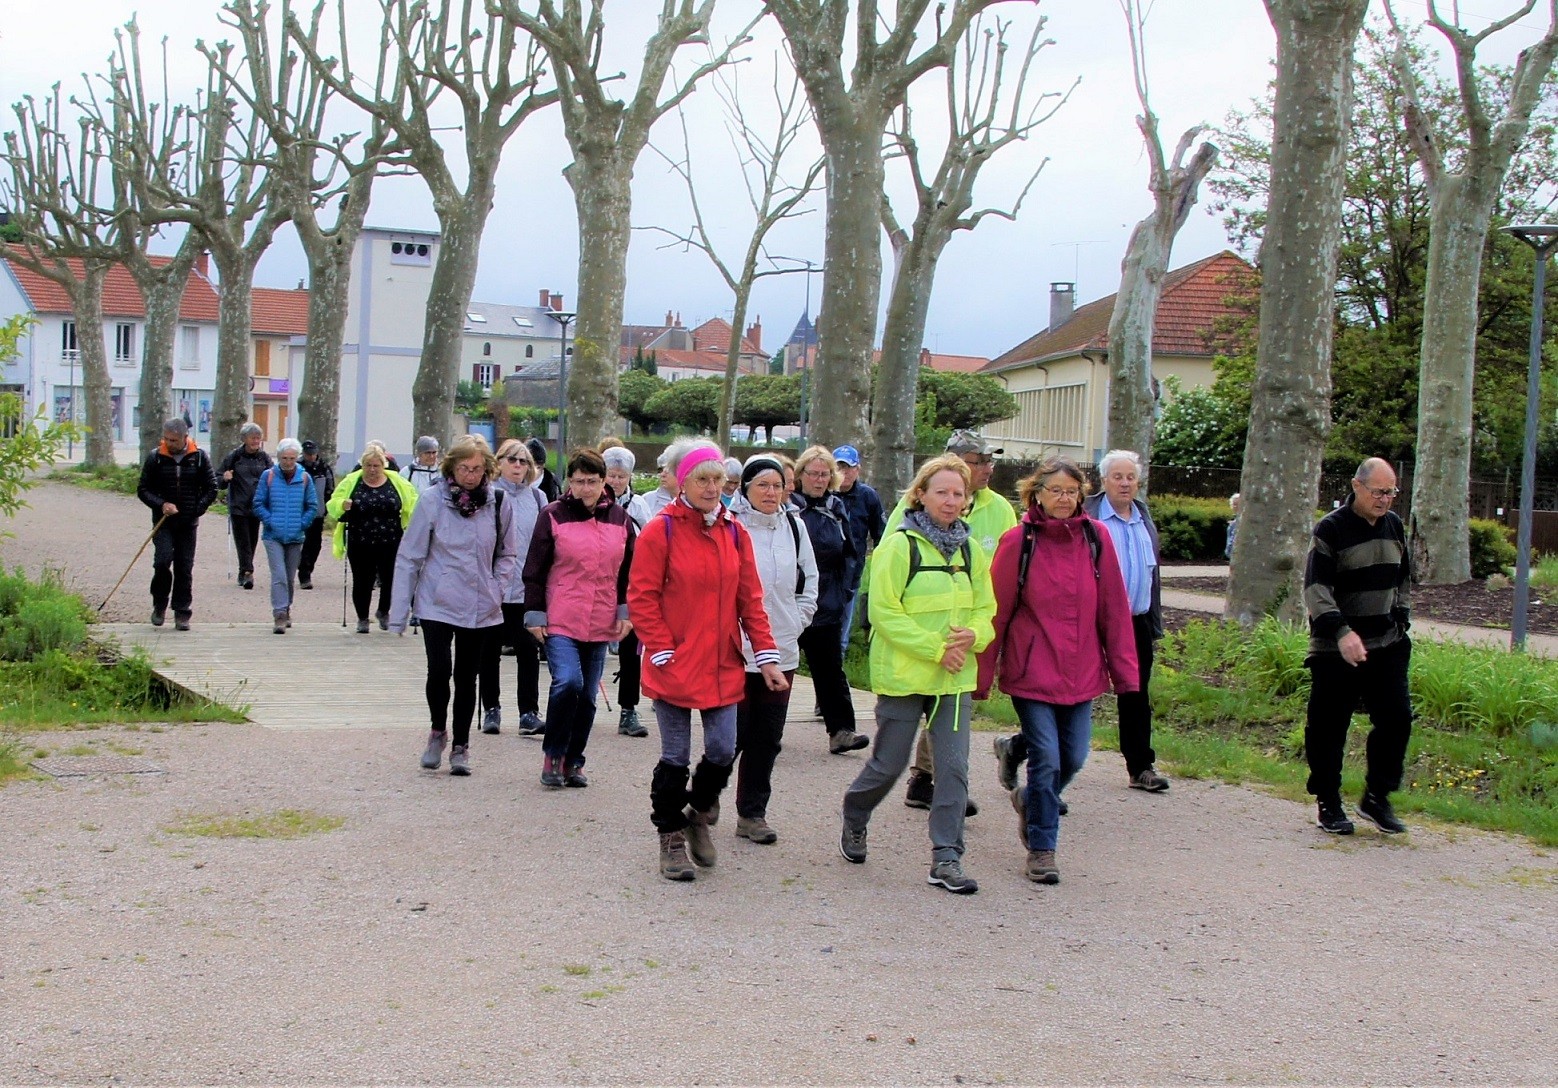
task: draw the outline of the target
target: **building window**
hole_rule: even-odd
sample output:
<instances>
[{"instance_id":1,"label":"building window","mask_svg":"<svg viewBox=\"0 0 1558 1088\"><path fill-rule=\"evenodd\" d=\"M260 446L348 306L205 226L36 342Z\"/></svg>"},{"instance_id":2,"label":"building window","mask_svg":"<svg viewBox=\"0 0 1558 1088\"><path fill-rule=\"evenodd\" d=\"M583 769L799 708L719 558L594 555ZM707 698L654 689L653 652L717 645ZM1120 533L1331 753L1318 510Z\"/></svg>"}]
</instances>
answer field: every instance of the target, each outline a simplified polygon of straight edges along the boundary
<instances>
[{"instance_id":1,"label":"building window","mask_svg":"<svg viewBox=\"0 0 1558 1088\"><path fill-rule=\"evenodd\" d=\"M524 356L528 359L534 357L534 345L528 343L525 347Z\"/></svg>"},{"instance_id":2,"label":"building window","mask_svg":"<svg viewBox=\"0 0 1558 1088\"><path fill-rule=\"evenodd\" d=\"M489 363L479 363L473 365L473 380L485 390L490 390L497 377L497 365Z\"/></svg>"},{"instance_id":3,"label":"building window","mask_svg":"<svg viewBox=\"0 0 1558 1088\"><path fill-rule=\"evenodd\" d=\"M62 348L62 358L68 361L78 358L77 328L75 321L64 321L61 326L62 334L61 344Z\"/></svg>"},{"instance_id":4,"label":"building window","mask_svg":"<svg viewBox=\"0 0 1558 1088\"><path fill-rule=\"evenodd\" d=\"M483 348L483 356L490 357L492 353L492 344L489 342L485 342Z\"/></svg>"},{"instance_id":5,"label":"building window","mask_svg":"<svg viewBox=\"0 0 1558 1088\"><path fill-rule=\"evenodd\" d=\"M183 325L180 328L180 348L179 352L180 368L185 369L197 369L200 364L200 331L197 326Z\"/></svg>"},{"instance_id":6,"label":"building window","mask_svg":"<svg viewBox=\"0 0 1558 1088\"><path fill-rule=\"evenodd\" d=\"M114 362L118 365L132 365L134 353L135 326L130 323L117 323L115 330L115 345Z\"/></svg>"},{"instance_id":7,"label":"building window","mask_svg":"<svg viewBox=\"0 0 1558 1088\"><path fill-rule=\"evenodd\" d=\"M1019 409L1009 432L1015 437L1030 441L1060 446L1079 446L1083 444L1086 410L1086 383L1080 383L1015 393Z\"/></svg>"},{"instance_id":8,"label":"building window","mask_svg":"<svg viewBox=\"0 0 1558 1088\"><path fill-rule=\"evenodd\" d=\"M391 264L431 266L431 247L425 243L419 243L395 241L390 244Z\"/></svg>"}]
</instances>

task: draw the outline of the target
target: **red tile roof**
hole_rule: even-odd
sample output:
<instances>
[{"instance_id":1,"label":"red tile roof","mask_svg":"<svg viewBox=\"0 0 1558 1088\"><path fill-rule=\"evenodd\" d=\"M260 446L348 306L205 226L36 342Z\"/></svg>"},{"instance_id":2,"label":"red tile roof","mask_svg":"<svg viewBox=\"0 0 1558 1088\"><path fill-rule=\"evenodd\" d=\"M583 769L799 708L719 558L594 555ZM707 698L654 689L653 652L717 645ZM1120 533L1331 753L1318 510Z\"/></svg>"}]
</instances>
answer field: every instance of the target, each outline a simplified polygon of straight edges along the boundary
<instances>
[{"instance_id":1,"label":"red tile roof","mask_svg":"<svg viewBox=\"0 0 1558 1088\"><path fill-rule=\"evenodd\" d=\"M1220 326L1225 320L1248 312L1236 298L1255 289L1258 273L1247 261L1227 250L1166 274L1153 327L1153 355L1209 356L1217 353ZM1117 295L1112 294L1077 308L1070 319L1053 329L1045 329L990 362L984 370L994 372L1037 361L1079 354L1085 350L1107 352L1108 327Z\"/></svg>"},{"instance_id":2,"label":"red tile roof","mask_svg":"<svg viewBox=\"0 0 1558 1088\"><path fill-rule=\"evenodd\" d=\"M688 351L673 349L656 349L654 353L657 369L693 369L710 372L710 376L723 375L726 367L725 349L721 348L718 352L708 351ZM742 373L750 373L750 367L756 365L756 361L741 355L738 359L738 367ZM632 358L630 353L624 356L624 363Z\"/></svg>"},{"instance_id":3,"label":"red tile roof","mask_svg":"<svg viewBox=\"0 0 1558 1088\"><path fill-rule=\"evenodd\" d=\"M253 333L260 334L306 336L308 331L309 290L303 289L253 288L252 292L251 311L251 327Z\"/></svg>"},{"instance_id":4,"label":"red tile roof","mask_svg":"<svg viewBox=\"0 0 1558 1088\"><path fill-rule=\"evenodd\" d=\"M12 272L35 313L72 313L72 307L65 289L52 280L33 272L14 259L0 257ZM103 316L108 317L145 317L144 300L131 274L123 265L115 264L108 271L103 290ZM180 318L189 321L217 322L218 317L218 300L213 284L197 271L192 270L180 309ZM72 258L65 262L76 276L83 275L83 261ZM165 265L172 259L164 256L154 256L149 259L156 265Z\"/></svg>"},{"instance_id":5,"label":"red tile roof","mask_svg":"<svg viewBox=\"0 0 1558 1088\"><path fill-rule=\"evenodd\" d=\"M693 341L695 350L700 351L718 352L722 356L728 350L732 329L729 323L722 318L717 317L709 319L692 330ZM743 336L740 343L739 353L759 355L763 354L760 347L756 345L747 337Z\"/></svg>"}]
</instances>

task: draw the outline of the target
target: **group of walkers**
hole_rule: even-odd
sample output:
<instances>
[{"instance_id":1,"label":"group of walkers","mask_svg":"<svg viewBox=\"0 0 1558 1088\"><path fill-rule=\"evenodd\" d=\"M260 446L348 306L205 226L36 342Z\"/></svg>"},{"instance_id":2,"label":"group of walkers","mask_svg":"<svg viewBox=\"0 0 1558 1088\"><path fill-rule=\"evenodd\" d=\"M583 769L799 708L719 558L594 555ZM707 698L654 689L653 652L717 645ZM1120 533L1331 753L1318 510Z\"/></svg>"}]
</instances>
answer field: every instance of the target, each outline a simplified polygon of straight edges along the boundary
<instances>
[{"instance_id":1,"label":"group of walkers","mask_svg":"<svg viewBox=\"0 0 1558 1088\"><path fill-rule=\"evenodd\" d=\"M1157 530L1139 493L1145 469L1132 451L1111 451L1099 464L1102 492L1090 495L1087 474L1065 457L1046 458L1018 487L1022 515L989 487L997 448L964 431L921 467L891 515L859 476L859 454L851 445L735 460L704 439L677 439L658 458L659 488L633 494L634 454L615 439L569 452L550 497L539 443L507 439L495 455L480 436L462 436L441 454L435 440L421 439L407 479L376 442L334 489L327 470L310 475L307 445L283 439L273 465L248 432L218 474L175 419L142 470L141 498L158 517L152 623L161 624L170 601L178 628L189 628L194 525L224 483L234 511L249 480L247 513L261 527L271 567L275 633L289 626L294 577L311 568L307 539L327 511L336 518L335 554L349 561L361 633L377 586L379 627L400 633L419 623L425 647L430 728L420 766L468 776L473 720L488 734L501 731L500 653L514 652L520 733L542 736L542 786L581 789L606 660L617 655L622 734L647 736L637 711L640 690L650 698L661 747L650 780L650 818L659 839L659 873L684 881L718 860L713 836L725 787L735 777L736 836L764 845L779 838L767 815L797 667L806 659L832 754L872 750L841 798L840 852L850 863L865 863L870 816L913 763L904 803L929 810L930 884L965 895L979 886L963 869L972 704L998 688L1012 699L1021 732L995 739L998 775L1016 810L1028 880L1055 885L1063 793L1090 753L1093 700L1114 690L1129 787L1158 794L1170 784L1155 768L1149 689L1155 642L1163 635ZM1404 699L1406 607L1404 556L1388 464L1360 466L1355 502L1319 524L1305 589L1312 619L1311 780L1325 831L1352 831L1340 801L1340 753L1353 703L1362 698L1377 721L1363 814L1387 832L1404 830L1390 808L1411 721ZM858 732L843 662L856 609L867 632L876 728L874 742ZM538 697L540 656L551 677L544 721ZM695 712L702 732L701 751L691 743Z\"/></svg>"}]
</instances>

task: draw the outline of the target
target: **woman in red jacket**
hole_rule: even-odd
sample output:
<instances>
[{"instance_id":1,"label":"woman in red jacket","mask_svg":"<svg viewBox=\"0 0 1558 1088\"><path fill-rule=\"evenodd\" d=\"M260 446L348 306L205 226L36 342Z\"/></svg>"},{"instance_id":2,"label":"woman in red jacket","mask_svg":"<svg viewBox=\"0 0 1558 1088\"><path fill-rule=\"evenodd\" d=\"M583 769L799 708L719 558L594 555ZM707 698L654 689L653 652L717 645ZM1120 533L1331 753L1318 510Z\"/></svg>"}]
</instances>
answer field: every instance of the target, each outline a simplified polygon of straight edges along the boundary
<instances>
[{"instance_id":1,"label":"woman in red jacket","mask_svg":"<svg viewBox=\"0 0 1558 1088\"><path fill-rule=\"evenodd\" d=\"M678 481L679 497L649 521L636 542L628 588L628 613L643 648L642 688L652 698L663 746L651 783L651 818L660 836L660 872L670 880L692 880L694 865L713 866L717 857L709 829L718 821L718 797L730 778L735 752L737 707L746 691L742 637L745 633L769 690L782 691L788 688L763 604L763 590L749 534L720 502L726 474L721 451L711 443L684 438L668 448L662 462ZM692 711L701 712L704 754L689 783Z\"/></svg>"},{"instance_id":2,"label":"woman in red jacket","mask_svg":"<svg viewBox=\"0 0 1558 1088\"><path fill-rule=\"evenodd\" d=\"M1054 456L1018 486L1026 512L1020 523L1000 538L990 569L997 603L994 640L979 656L979 676L974 698L984 699L998 674L1000 689L1011 697L1021 724L1028 760L1027 788L1012 791L1023 840L1028 849L1026 876L1037 883L1058 884L1059 793L1083 766L1090 748L1092 699L1109 690L1111 678L1116 692L1135 692L1139 683L1130 605L1110 533L1081 510L1088 483L1080 469L1068 459Z\"/></svg>"}]
</instances>

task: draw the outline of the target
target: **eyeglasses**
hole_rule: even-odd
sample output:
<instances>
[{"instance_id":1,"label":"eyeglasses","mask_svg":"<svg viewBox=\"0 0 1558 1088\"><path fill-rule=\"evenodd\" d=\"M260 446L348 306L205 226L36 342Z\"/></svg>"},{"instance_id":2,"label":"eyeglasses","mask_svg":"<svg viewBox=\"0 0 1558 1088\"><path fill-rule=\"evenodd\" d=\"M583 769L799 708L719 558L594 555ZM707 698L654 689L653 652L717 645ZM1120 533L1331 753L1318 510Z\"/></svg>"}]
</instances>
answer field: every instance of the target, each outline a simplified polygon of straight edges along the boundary
<instances>
[{"instance_id":1,"label":"eyeglasses","mask_svg":"<svg viewBox=\"0 0 1558 1088\"><path fill-rule=\"evenodd\" d=\"M571 487L582 488L595 487L604 485L604 478L597 476L592 475L588 476L571 476L568 481Z\"/></svg>"},{"instance_id":2,"label":"eyeglasses","mask_svg":"<svg viewBox=\"0 0 1558 1088\"><path fill-rule=\"evenodd\" d=\"M833 474L826 470L808 470L801 473L804 478L815 481L821 481L830 480Z\"/></svg>"},{"instance_id":3,"label":"eyeglasses","mask_svg":"<svg viewBox=\"0 0 1558 1088\"><path fill-rule=\"evenodd\" d=\"M454 466L455 473L468 476L485 474L486 466L482 461L470 464L458 464Z\"/></svg>"},{"instance_id":4,"label":"eyeglasses","mask_svg":"<svg viewBox=\"0 0 1558 1088\"><path fill-rule=\"evenodd\" d=\"M971 467L984 467L993 466L995 460L994 456L965 455L961 458Z\"/></svg>"},{"instance_id":5,"label":"eyeglasses","mask_svg":"<svg viewBox=\"0 0 1558 1088\"><path fill-rule=\"evenodd\" d=\"M1393 499L1401 493L1399 488L1382 488L1366 487L1365 490L1376 499Z\"/></svg>"},{"instance_id":6,"label":"eyeglasses","mask_svg":"<svg viewBox=\"0 0 1558 1088\"><path fill-rule=\"evenodd\" d=\"M502 458L505 462L513 464L532 465L533 461L528 458L512 455Z\"/></svg>"},{"instance_id":7,"label":"eyeglasses","mask_svg":"<svg viewBox=\"0 0 1558 1088\"><path fill-rule=\"evenodd\" d=\"M1044 491L1054 497L1074 500L1080 498L1081 494L1081 490L1077 488L1058 488L1047 485L1043 487Z\"/></svg>"}]
</instances>

